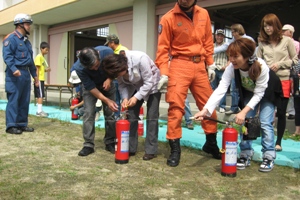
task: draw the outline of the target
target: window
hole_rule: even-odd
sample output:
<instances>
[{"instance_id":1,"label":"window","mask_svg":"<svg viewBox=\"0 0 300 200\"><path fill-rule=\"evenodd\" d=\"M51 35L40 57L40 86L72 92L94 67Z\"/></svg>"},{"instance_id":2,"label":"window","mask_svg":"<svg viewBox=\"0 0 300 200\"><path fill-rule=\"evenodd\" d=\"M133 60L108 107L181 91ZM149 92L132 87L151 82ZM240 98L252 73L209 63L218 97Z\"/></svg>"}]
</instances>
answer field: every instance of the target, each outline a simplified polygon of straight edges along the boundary
<instances>
[{"instance_id":1,"label":"window","mask_svg":"<svg viewBox=\"0 0 300 200\"><path fill-rule=\"evenodd\" d=\"M106 37L109 33L109 27L101 27L103 28L98 28L97 31L97 36L100 37Z\"/></svg>"},{"instance_id":2,"label":"window","mask_svg":"<svg viewBox=\"0 0 300 200\"><path fill-rule=\"evenodd\" d=\"M225 29L225 33L226 39L225 37L225 42L229 42L227 41L232 38L232 35L231 30L229 26L226 26Z\"/></svg>"}]
</instances>

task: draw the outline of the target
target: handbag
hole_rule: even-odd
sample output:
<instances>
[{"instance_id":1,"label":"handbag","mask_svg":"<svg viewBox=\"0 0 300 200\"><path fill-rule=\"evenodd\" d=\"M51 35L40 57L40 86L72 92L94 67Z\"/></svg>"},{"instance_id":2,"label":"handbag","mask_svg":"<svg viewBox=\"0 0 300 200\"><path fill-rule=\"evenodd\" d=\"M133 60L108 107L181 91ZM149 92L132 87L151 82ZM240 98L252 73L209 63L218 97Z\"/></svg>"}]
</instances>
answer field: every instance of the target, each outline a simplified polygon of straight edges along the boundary
<instances>
[{"instance_id":1,"label":"handbag","mask_svg":"<svg viewBox=\"0 0 300 200\"><path fill-rule=\"evenodd\" d=\"M259 117L259 110L260 104L254 117L247 118L245 119L245 123L244 125L247 129L248 134L247 135L243 134L243 140L256 140L260 135L261 125ZM244 104L243 93L241 85L241 79L239 71L239 69L235 69L234 71L235 75L236 86L239 90L239 97L240 97L239 101L239 105L242 110L245 106Z\"/></svg>"},{"instance_id":2,"label":"handbag","mask_svg":"<svg viewBox=\"0 0 300 200\"><path fill-rule=\"evenodd\" d=\"M243 137L243 140L256 140L258 136L259 137L260 137L261 131L261 123L259 117L259 115L256 115L256 116L248 118L245 119L245 126L247 129L248 134L246 136L244 133Z\"/></svg>"}]
</instances>

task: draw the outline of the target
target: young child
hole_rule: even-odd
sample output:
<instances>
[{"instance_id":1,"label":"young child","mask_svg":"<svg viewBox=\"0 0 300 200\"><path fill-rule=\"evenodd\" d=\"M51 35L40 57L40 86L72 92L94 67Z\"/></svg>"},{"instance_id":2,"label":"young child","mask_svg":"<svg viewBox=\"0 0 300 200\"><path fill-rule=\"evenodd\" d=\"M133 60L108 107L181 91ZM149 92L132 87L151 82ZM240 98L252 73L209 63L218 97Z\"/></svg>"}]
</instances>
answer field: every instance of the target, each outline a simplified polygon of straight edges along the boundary
<instances>
[{"instance_id":1,"label":"young child","mask_svg":"<svg viewBox=\"0 0 300 200\"><path fill-rule=\"evenodd\" d=\"M35 58L34 62L37 69L37 75L38 79L40 82L38 87L34 86L34 91L35 97L37 100L37 110L36 115L42 117L48 117L48 114L43 111L42 107L43 101L44 96L45 98L44 91L44 86L45 76L45 72L49 72L52 70L51 69L48 65L44 57L49 51L49 44L46 42L41 42L40 47L40 54L38 54Z\"/></svg>"}]
</instances>

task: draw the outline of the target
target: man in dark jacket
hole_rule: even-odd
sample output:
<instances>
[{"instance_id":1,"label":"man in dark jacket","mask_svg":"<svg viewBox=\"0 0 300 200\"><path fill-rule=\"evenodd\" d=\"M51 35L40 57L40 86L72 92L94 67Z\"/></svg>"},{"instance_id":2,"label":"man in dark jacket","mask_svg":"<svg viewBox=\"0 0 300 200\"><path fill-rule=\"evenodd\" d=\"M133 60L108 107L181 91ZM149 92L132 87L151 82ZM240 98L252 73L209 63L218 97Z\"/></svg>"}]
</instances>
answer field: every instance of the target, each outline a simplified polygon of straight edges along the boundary
<instances>
[{"instance_id":1,"label":"man in dark jacket","mask_svg":"<svg viewBox=\"0 0 300 200\"><path fill-rule=\"evenodd\" d=\"M114 53L112 49L108 47L104 46L98 46L94 48L84 48L80 53L78 57L80 58L77 61L73 66L76 72L82 83L83 97L84 102L85 112L83 116L83 136L85 141L83 149L79 152L78 156L87 156L94 152L95 124L95 107L97 99L102 100L103 109L105 120L105 131L104 142L106 146L106 150L112 153L116 152L115 151L115 121L114 112L117 112L118 107L115 101L115 95L116 93L115 88L113 83L112 85L112 80L107 78L102 68L101 63L102 59L106 56Z\"/></svg>"}]
</instances>

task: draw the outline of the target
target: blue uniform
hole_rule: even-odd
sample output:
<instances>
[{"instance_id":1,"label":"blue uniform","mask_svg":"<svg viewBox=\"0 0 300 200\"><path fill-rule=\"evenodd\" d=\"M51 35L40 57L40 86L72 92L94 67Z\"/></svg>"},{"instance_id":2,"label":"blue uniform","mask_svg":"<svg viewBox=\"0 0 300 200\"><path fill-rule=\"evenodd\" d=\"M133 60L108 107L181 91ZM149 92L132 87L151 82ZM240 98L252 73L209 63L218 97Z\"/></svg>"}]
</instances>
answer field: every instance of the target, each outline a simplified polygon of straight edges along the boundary
<instances>
[{"instance_id":1,"label":"blue uniform","mask_svg":"<svg viewBox=\"0 0 300 200\"><path fill-rule=\"evenodd\" d=\"M10 34L4 39L3 44L3 59L6 64L6 68L5 73L6 73L5 82L5 90L7 94L8 103L6 109L6 130L12 127L27 127L28 121L28 116L30 97L31 84L31 80L30 73L32 77L37 77L36 70L32 56L33 56L33 53L31 44L27 38L25 37L16 30ZM12 74L18 70L21 72L21 76L17 77Z\"/></svg>"},{"instance_id":2,"label":"blue uniform","mask_svg":"<svg viewBox=\"0 0 300 200\"><path fill-rule=\"evenodd\" d=\"M98 70L90 70L83 67L78 59L73 65L71 69L75 70L82 84L83 96L84 104L83 127L84 147L89 147L94 148L95 128L95 109L97 98L90 93L90 90L97 88L103 95L112 100L115 101L116 95L116 90L114 84L111 84L110 90L106 91L103 88L103 84L107 77L102 68L101 63ZM107 145L114 145L115 139L115 120L114 113L109 108L106 103L102 102L104 115L105 119L105 130L104 143ZM108 47L104 46L98 46L94 48L99 52L100 58L101 60L106 56L114 53L112 49Z\"/></svg>"}]
</instances>

